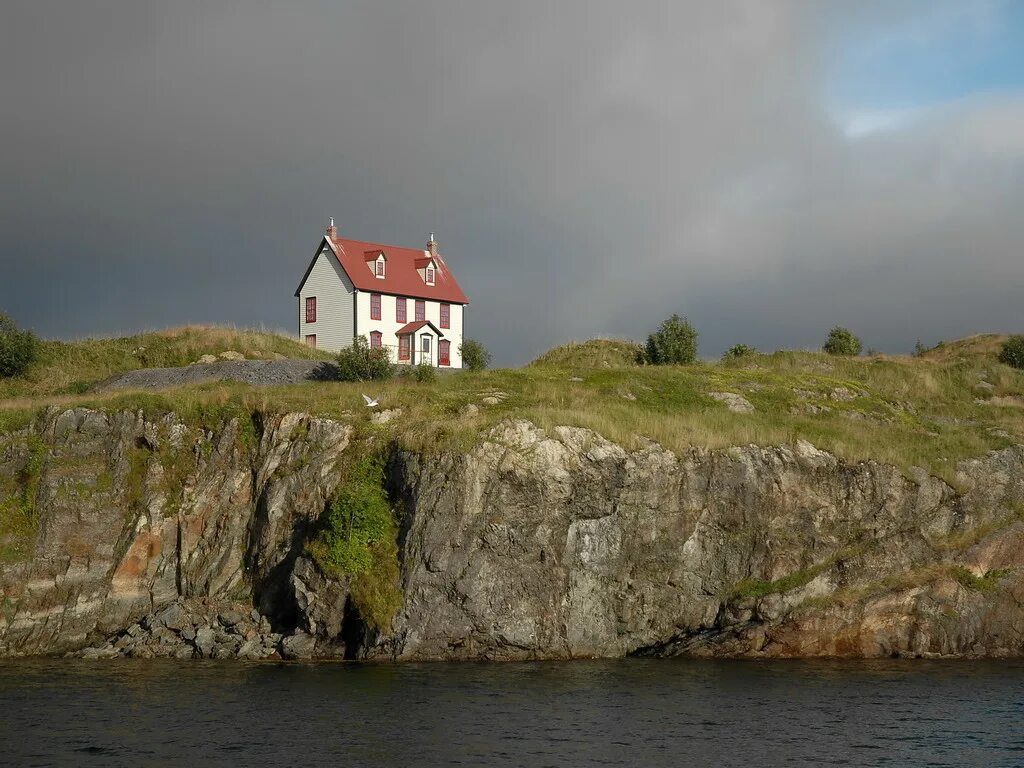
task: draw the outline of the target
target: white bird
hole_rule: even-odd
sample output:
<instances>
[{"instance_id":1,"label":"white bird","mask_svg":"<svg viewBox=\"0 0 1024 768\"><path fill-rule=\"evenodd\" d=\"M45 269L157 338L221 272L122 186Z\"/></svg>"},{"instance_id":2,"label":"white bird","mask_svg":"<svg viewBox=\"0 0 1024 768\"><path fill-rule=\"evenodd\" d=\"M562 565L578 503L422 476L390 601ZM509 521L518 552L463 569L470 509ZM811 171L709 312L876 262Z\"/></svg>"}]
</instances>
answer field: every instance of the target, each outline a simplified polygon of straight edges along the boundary
<instances>
[{"instance_id":1,"label":"white bird","mask_svg":"<svg viewBox=\"0 0 1024 768\"><path fill-rule=\"evenodd\" d=\"M368 408L374 408L379 404L377 400L372 398L365 394L362 395L362 396Z\"/></svg>"}]
</instances>

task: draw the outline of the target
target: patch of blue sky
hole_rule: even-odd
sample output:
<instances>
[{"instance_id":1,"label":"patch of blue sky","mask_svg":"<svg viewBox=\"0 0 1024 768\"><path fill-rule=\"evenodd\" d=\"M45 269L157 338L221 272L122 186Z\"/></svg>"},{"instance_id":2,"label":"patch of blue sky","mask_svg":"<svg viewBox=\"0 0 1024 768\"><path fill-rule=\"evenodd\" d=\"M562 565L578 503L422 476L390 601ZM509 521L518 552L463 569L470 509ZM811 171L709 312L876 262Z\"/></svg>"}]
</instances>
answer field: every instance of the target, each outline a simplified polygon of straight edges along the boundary
<instances>
[{"instance_id":1,"label":"patch of blue sky","mask_svg":"<svg viewBox=\"0 0 1024 768\"><path fill-rule=\"evenodd\" d=\"M982 0L954 2L943 0L910 0L906 2L861 5L856 12L838 18L826 38L830 49L826 91L828 109L847 135L853 137L899 126L927 109L962 100L1004 92L1024 93L1024 0Z\"/></svg>"}]
</instances>

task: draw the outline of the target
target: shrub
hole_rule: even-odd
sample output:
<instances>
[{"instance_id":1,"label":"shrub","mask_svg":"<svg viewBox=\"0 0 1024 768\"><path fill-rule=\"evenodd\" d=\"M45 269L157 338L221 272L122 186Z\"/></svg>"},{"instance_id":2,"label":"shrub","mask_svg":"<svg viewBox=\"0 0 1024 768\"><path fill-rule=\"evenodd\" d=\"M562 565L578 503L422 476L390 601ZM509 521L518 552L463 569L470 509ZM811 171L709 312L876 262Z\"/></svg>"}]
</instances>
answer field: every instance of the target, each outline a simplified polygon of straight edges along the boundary
<instances>
[{"instance_id":1,"label":"shrub","mask_svg":"<svg viewBox=\"0 0 1024 768\"><path fill-rule=\"evenodd\" d=\"M999 361L1005 364L1018 369L1024 369L1024 336L1020 335L1014 335L1004 342L998 356Z\"/></svg>"},{"instance_id":2,"label":"shrub","mask_svg":"<svg viewBox=\"0 0 1024 768\"><path fill-rule=\"evenodd\" d=\"M913 356L919 358L924 356L930 349L919 340L917 340L914 345Z\"/></svg>"},{"instance_id":3,"label":"shrub","mask_svg":"<svg viewBox=\"0 0 1024 768\"><path fill-rule=\"evenodd\" d=\"M427 361L424 361L411 367L410 375L416 381L422 383L430 383L436 380L437 376L437 369Z\"/></svg>"},{"instance_id":4,"label":"shrub","mask_svg":"<svg viewBox=\"0 0 1024 768\"><path fill-rule=\"evenodd\" d=\"M343 381L362 381L388 379L393 375L393 367L390 361L387 350L383 348L371 348L364 337L358 335L351 346L340 351L337 357L337 365L339 378Z\"/></svg>"},{"instance_id":5,"label":"shrub","mask_svg":"<svg viewBox=\"0 0 1024 768\"><path fill-rule=\"evenodd\" d=\"M459 348L463 363L463 367L473 371L478 371L486 369L491 364L491 355L479 340L466 339L461 344Z\"/></svg>"},{"instance_id":6,"label":"shrub","mask_svg":"<svg viewBox=\"0 0 1024 768\"><path fill-rule=\"evenodd\" d=\"M36 336L30 331L18 329L14 321L5 314L0 311L0 378L6 378L21 375L37 359L39 352L39 342Z\"/></svg>"},{"instance_id":7,"label":"shrub","mask_svg":"<svg viewBox=\"0 0 1024 768\"><path fill-rule=\"evenodd\" d=\"M861 340L849 330L838 326L831 329L822 350L831 355L850 356L856 356L860 354L862 349Z\"/></svg>"},{"instance_id":8,"label":"shrub","mask_svg":"<svg viewBox=\"0 0 1024 768\"><path fill-rule=\"evenodd\" d=\"M723 359L728 360L742 358L756 354L756 348L743 344L735 344L724 352Z\"/></svg>"},{"instance_id":9,"label":"shrub","mask_svg":"<svg viewBox=\"0 0 1024 768\"><path fill-rule=\"evenodd\" d=\"M386 631L401 602L397 542L398 529L383 486L383 466L380 458L364 458L350 469L319 522L319 531L308 548L324 572L337 579L351 578L350 591L361 616L369 625Z\"/></svg>"},{"instance_id":10,"label":"shrub","mask_svg":"<svg viewBox=\"0 0 1024 768\"><path fill-rule=\"evenodd\" d=\"M698 333L685 316L674 314L660 325L658 329L648 337L646 348L646 358L649 363L658 365L671 364L686 364L694 361L697 353Z\"/></svg>"}]
</instances>

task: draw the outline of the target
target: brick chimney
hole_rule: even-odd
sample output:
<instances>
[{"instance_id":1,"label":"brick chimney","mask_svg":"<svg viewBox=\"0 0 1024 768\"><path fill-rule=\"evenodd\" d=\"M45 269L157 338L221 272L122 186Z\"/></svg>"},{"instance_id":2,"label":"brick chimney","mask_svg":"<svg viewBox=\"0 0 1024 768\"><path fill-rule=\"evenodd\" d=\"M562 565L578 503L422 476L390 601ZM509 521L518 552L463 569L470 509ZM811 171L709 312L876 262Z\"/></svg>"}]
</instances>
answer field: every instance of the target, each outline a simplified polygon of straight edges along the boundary
<instances>
[{"instance_id":1,"label":"brick chimney","mask_svg":"<svg viewBox=\"0 0 1024 768\"><path fill-rule=\"evenodd\" d=\"M436 258L438 254L438 245L435 239L435 235L432 231L427 244L427 248L431 256L432 257Z\"/></svg>"},{"instance_id":2,"label":"brick chimney","mask_svg":"<svg viewBox=\"0 0 1024 768\"><path fill-rule=\"evenodd\" d=\"M337 229L336 229L333 217L331 217L329 225L326 229L326 235L329 239L334 240L337 235Z\"/></svg>"}]
</instances>

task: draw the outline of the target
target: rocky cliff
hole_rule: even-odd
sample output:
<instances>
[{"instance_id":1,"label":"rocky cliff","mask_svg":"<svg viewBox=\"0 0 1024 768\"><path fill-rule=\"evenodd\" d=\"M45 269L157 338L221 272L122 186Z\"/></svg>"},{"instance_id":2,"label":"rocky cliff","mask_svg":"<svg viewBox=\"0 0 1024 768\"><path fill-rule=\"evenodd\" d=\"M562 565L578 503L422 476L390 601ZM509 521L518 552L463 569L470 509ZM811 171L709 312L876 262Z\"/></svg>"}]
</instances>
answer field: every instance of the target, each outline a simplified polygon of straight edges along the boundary
<instances>
[{"instance_id":1,"label":"rocky cliff","mask_svg":"<svg viewBox=\"0 0 1024 768\"><path fill-rule=\"evenodd\" d=\"M362 620L347 578L328 575L306 547L339 484L346 452L366 449L347 424L300 414L231 420L211 432L171 416L148 420L142 413L75 410L49 412L30 428L0 437L0 554L0 653L226 657L311 656L388 659L520 659L644 655L819 656L1020 656L1024 649L1024 448L1007 449L959 465L954 487L925 473L872 463L848 464L803 442L783 447L741 447L674 454L653 443L630 452L585 429L557 428L547 433L526 422L505 422L466 453L415 454L387 444L383 428L370 441L386 453L385 487L399 520L400 606L385 632Z\"/></svg>"}]
</instances>

